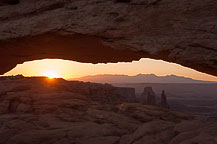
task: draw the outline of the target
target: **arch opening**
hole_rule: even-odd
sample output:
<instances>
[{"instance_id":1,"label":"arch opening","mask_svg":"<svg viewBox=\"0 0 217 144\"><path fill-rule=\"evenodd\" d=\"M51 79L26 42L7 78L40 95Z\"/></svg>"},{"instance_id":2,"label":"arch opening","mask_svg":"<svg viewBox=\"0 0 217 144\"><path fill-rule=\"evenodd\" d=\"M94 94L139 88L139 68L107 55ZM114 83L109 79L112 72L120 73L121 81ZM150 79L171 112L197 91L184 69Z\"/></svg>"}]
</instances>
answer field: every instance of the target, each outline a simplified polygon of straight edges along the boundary
<instances>
[{"instance_id":1,"label":"arch opening","mask_svg":"<svg viewBox=\"0 0 217 144\"><path fill-rule=\"evenodd\" d=\"M113 40L107 39L103 39L98 37L80 34L75 34L71 35L55 33L47 33L41 35L30 37L24 37L13 39L6 41L0 41L1 48L2 50L0 54L0 74L4 74L13 68L18 64L21 64L27 61L37 60L46 58L57 59L55 58L69 60L85 63L91 63L95 64L100 63L107 63L128 62L137 61L143 58L149 58L171 62L172 62L203 72L217 76L216 69L216 64L213 56L209 61L206 54L207 53L214 56L216 54L209 51L204 51L203 55L200 53L196 53L197 49L179 49L177 52L177 49L161 49L157 50L153 49L153 51L148 49L146 50L140 50L137 48L123 44L116 44Z\"/></svg>"},{"instance_id":2,"label":"arch opening","mask_svg":"<svg viewBox=\"0 0 217 144\"><path fill-rule=\"evenodd\" d=\"M0 74L8 75L22 73L27 76L45 75L55 79L49 79L42 77L25 77L21 75L9 77L0 77L0 131L1 143L53 143L115 143L177 143L190 142L199 143L216 142L217 98L217 83L208 81L217 78L191 70L191 76L179 72L187 71L173 68L166 68L152 63L149 68L141 58L148 58L175 63L198 71L217 76L217 17L216 0L197 0L193 1L185 0L71 0L0 0ZM104 82L113 79L123 83L104 84L75 81L67 81L57 77L70 78L83 77L75 80L84 80L86 74L97 74L101 73L111 74ZM66 69L66 74L60 72L64 70L63 63L58 66L56 62L63 60L82 62L84 66L83 75L81 66L69 65L66 67L73 70ZM43 60L38 63L43 63L47 69L43 70L41 64L38 69L32 61ZM199 119L188 113L177 113L169 109L185 112L191 112L197 115ZM142 83L145 77L156 80L151 83ZM37 73L24 73L35 68L41 71ZM176 78L176 82L184 79L186 83L171 83ZM165 82L170 77L170 83L160 83L155 79ZM166 74L158 73L164 70L172 70ZM191 78L200 79L200 81L182 77L186 75ZM133 62L131 66L119 62ZM126 83L136 78L136 83ZM157 69L155 74L144 74L154 72L153 67ZM195 134L186 137L186 132ZM27 64L35 67L23 68ZM100 72L104 67L108 67L106 71ZM18 72L19 68L25 71ZM54 59L55 63L48 59ZM177 74L179 77L169 74ZM67 72L72 75L66 76ZM152 72L144 71L148 69ZM117 73L122 75L112 75Z\"/></svg>"},{"instance_id":3,"label":"arch opening","mask_svg":"<svg viewBox=\"0 0 217 144\"><path fill-rule=\"evenodd\" d=\"M13 69L5 74L4 76L16 75L21 74L25 76L48 76L52 77L68 79L68 80L72 79L76 79L87 76L96 75L120 75L133 76L143 74L153 75L160 76L173 76L171 75L182 77L190 78L195 80L208 81L213 81L213 82L217 81L217 77L208 74L202 73L192 69L174 63L170 63L162 60L156 60L147 58L143 58L138 61L129 62L109 63L106 64L102 63L99 64L81 63L73 61L58 59L48 59L38 60L26 62L23 64L19 64ZM163 81L159 83L167 83Z\"/></svg>"},{"instance_id":4,"label":"arch opening","mask_svg":"<svg viewBox=\"0 0 217 144\"><path fill-rule=\"evenodd\" d=\"M215 113L215 107L213 103L217 102L216 96L217 92L217 77L203 73L197 71L174 63L170 63L165 61L143 58L138 61L101 64L80 63L73 61L58 59L44 59L27 62L19 65L4 75L5 76L21 74L28 77L33 77L40 78L42 75L50 78L63 78L69 81L76 81L91 82L90 85L94 85L94 83L109 83L116 87L126 88L124 93L129 92L131 88L135 88L135 94L138 100L142 102L143 101L142 97L147 91L152 93L156 96L156 100L153 101L155 106L155 101L159 101L159 97L161 96L163 89L164 99L166 99L166 107L169 106L173 110L184 112L190 111L195 114L205 115L201 113L201 109L208 114ZM60 87L62 91L66 91L69 89L62 89L64 86L57 86L63 82L48 81L47 85L50 86L54 85L57 89ZM206 102L203 106L204 108L201 108L201 102ZM84 88L87 86L81 86ZM17 77L20 78L20 75ZM209 107L209 109L205 108Z\"/></svg>"}]
</instances>

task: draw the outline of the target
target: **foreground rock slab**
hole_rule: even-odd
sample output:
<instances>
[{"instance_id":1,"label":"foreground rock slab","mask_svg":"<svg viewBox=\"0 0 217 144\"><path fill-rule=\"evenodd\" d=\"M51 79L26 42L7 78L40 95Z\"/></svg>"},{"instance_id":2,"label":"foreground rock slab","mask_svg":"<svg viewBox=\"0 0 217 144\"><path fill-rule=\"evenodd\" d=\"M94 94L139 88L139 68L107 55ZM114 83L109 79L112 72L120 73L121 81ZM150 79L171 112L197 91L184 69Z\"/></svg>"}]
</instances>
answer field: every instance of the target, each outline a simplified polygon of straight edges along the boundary
<instances>
[{"instance_id":1,"label":"foreground rock slab","mask_svg":"<svg viewBox=\"0 0 217 144\"><path fill-rule=\"evenodd\" d=\"M127 103L123 102L122 104L102 103L99 101L95 101L86 94L82 94L79 92L73 92L68 89L72 83L60 80L54 85L49 85L43 81L44 85L42 85L42 81L37 79L24 79L19 80L1 81L0 84L0 139L0 144L166 144L217 144L217 123L210 121L202 121L189 114L170 111L162 108L149 105L144 105L137 103ZM88 85L94 85L96 84L88 83Z\"/></svg>"}]
</instances>

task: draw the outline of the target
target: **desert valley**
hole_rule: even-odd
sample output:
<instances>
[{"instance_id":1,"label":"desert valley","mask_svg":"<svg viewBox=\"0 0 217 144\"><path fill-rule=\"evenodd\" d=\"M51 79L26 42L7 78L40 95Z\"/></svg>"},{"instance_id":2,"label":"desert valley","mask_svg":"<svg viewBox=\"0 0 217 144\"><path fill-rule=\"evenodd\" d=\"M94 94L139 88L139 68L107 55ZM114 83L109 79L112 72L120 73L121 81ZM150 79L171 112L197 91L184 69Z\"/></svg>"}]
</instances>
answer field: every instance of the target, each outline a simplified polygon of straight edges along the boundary
<instances>
[{"instance_id":1,"label":"desert valley","mask_svg":"<svg viewBox=\"0 0 217 144\"><path fill-rule=\"evenodd\" d=\"M176 75L162 76L160 77L153 74L140 74L135 76L119 75L99 75L87 76L79 78L76 80L95 82L104 83L109 82L115 86L122 87L135 88L136 98L140 99L143 92L144 94L144 88L151 88L150 92L156 97L156 101L160 101L161 94L163 90L165 91L169 105L170 105L170 109L181 112L189 112L204 118L213 119L217 120L217 83L213 81L206 81L196 80L184 77L174 76Z\"/></svg>"},{"instance_id":2,"label":"desert valley","mask_svg":"<svg viewBox=\"0 0 217 144\"><path fill-rule=\"evenodd\" d=\"M212 0L0 0L0 144L217 144L217 0Z\"/></svg>"},{"instance_id":3,"label":"desert valley","mask_svg":"<svg viewBox=\"0 0 217 144\"><path fill-rule=\"evenodd\" d=\"M52 79L45 77L25 77L18 75L19 76L0 77L0 133L1 137L0 142L2 144L62 144L140 144L161 144L165 143L170 144L188 144L193 143L202 144L215 144L217 140L217 122L213 120L203 119L192 114L188 113L179 112L169 109L163 105L155 105L147 103L151 95L146 93L146 104L140 103L136 97L134 88L127 88L115 87L109 84L104 84L76 81L67 81L63 79Z\"/></svg>"}]
</instances>

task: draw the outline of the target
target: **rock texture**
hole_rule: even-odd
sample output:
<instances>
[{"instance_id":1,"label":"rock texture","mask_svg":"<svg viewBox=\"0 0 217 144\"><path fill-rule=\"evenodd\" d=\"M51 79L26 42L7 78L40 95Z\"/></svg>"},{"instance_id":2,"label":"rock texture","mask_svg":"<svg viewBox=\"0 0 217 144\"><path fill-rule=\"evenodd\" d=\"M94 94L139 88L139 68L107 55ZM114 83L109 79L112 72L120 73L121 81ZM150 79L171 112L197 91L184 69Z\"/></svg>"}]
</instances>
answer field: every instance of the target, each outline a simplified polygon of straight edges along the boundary
<instances>
[{"instance_id":1,"label":"rock texture","mask_svg":"<svg viewBox=\"0 0 217 144\"><path fill-rule=\"evenodd\" d=\"M152 105L156 105L156 95L152 89L152 87L145 87L142 94L141 93L141 97L139 98L142 104Z\"/></svg>"},{"instance_id":2,"label":"rock texture","mask_svg":"<svg viewBox=\"0 0 217 144\"><path fill-rule=\"evenodd\" d=\"M0 144L206 144L217 144L217 123L215 122L201 121L189 114L174 112L158 107L147 105L142 105L138 103L107 104L103 104L92 99L85 94L71 91L69 91L70 85L79 85L79 83L68 83L62 80L51 81L35 78L25 79L8 80L0 81ZM95 84L88 83L93 86L95 87Z\"/></svg>"},{"instance_id":3,"label":"rock texture","mask_svg":"<svg viewBox=\"0 0 217 144\"><path fill-rule=\"evenodd\" d=\"M11 0L1 0L0 5L0 74L7 72L17 65L26 61L47 58L57 58L77 61L81 62L98 63L116 62L137 60L148 57L177 63L204 72L217 76L217 4L216 0L157 0L75 0L20 0L11 4Z\"/></svg>"},{"instance_id":4,"label":"rock texture","mask_svg":"<svg viewBox=\"0 0 217 144\"><path fill-rule=\"evenodd\" d=\"M125 102L136 102L137 100L135 94L135 89L133 88L129 88L115 87L109 84L105 84L93 83L77 81L68 81L61 79L62 78L49 80L48 78L44 77L23 77L22 75L18 75L16 76L12 76L0 77L0 84L1 82L0 90L0 94L6 94L9 92L16 92L29 90L34 89L38 91L40 94L40 92L44 92L49 93L54 91L61 92L61 91L84 95L88 97L90 99L101 104L119 104ZM22 83L23 84L18 84L18 83ZM36 84L36 86L33 85ZM12 101L14 100L13 98Z\"/></svg>"},{"instance_id":5,"label":"rock texture","mask_svg":"<svg viewBox=\"0 0 217 144\"><path fill-rule=\"evenodd\" d=\"M167 97L164 90L163 90L161 94L161 98L160 103L159 105L164 108L169 108L169 105L167 101Z\"/></svg>"}]
</instances>

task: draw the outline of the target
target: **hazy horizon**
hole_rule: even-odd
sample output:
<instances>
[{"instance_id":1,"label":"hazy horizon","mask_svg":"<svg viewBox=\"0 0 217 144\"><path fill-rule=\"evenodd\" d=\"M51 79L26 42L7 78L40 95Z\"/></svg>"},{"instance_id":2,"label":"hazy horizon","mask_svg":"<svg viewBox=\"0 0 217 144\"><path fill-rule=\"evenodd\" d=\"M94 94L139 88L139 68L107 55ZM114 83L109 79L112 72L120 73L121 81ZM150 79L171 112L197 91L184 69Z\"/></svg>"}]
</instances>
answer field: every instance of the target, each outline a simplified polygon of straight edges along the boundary
<instances>
[{"instance_id":1,"label":"hazy horizon","mask_svg":"<svg viewBox=\"0 0 217 144\"><path fill-rule=\"evenodd\" d=\"M18 65L12 70L6 73L4 76L14 75L21 74L25 76L43 76L60 77L66 79L72 79L90 75L107 74L125 75L132 76L140 74L154 74L158 76L164 76L171 75L182 76L187 78L191 78L196 80L211 81L217 81L217 77L207 74L199 72L190 68L184 67L178 64L166 62L161 60L157 60L144 58L139 61L127 62L112 63L104 64L97 64L81 63L67 60L55 59L48 59L38 60L27 62Z\"/></svg>"},{"instance_id":2,"label":"hazy horizon","mask_svg":"<svg viewBox=\"0 0 217 144\"><path fill-rule=\"evenodd\" d=\"M100 74L96 75L90 75L79 78L70 79L72 80L76 80L88 82L105 83L203 83L212 84L210 83L217 84L217 81L207 81L197 80L190 78L187 77L174 75L158 76L154 74L139 74L132 76L116 74Z\"/></svg>"}]
</instances>

